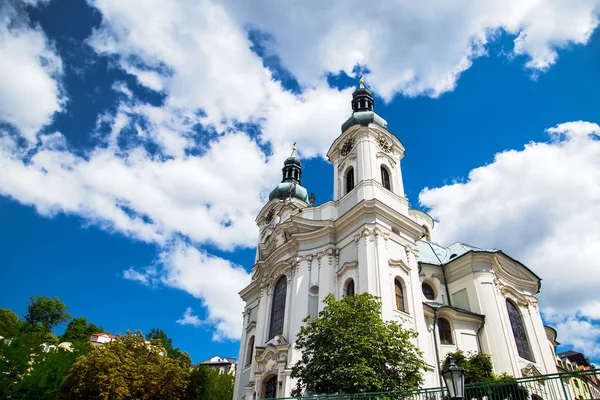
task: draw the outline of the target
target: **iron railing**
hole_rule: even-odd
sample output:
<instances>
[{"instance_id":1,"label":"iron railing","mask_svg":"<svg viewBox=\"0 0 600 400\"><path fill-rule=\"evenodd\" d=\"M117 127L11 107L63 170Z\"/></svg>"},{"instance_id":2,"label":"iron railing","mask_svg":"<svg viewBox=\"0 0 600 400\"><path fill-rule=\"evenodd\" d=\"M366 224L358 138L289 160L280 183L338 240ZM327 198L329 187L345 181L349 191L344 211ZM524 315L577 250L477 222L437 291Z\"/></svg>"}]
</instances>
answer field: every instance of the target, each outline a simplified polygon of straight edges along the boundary
<instances>
[{"instance_id":1,"label":"iron railing","mask_svg":"<svg viewBox=\"0 0 600 400\"><path fill-rule=\"evenodd\" d=\"M534 376L519 378L514 378L470 384L465 387L465 400L555 400L600 399L600 369L564 372L556 374ZM280 398L280 400L292 399L329 400L449 400L446 388L439 387L435 388L375 393L333 394L291 398Z\"/></svg>"}]
</instances>

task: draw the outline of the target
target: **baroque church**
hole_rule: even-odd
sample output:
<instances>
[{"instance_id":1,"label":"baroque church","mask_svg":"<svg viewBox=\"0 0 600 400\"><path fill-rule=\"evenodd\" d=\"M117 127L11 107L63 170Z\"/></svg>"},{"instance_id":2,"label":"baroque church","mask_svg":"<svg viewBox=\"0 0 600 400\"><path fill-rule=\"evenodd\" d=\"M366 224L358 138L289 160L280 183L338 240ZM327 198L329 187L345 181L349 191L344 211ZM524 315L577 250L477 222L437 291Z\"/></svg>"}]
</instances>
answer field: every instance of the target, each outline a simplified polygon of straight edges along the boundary
<instances>
[{"instance_id":1,"label":"baroque church","mask_svg":"<svg viewBox=\"0 0 600 400\"><path fill-rule=\"evenodd\" d=\"M288 397L296 382L290 376L292 367L301 357L301 351L295 347L295 339L306 316L316 317L323 306L323 300L330 292L338 297L367 292L382 298L382 319L396 321L418 333L416 344L423 353L428 369L424 376L424 387L443 387L439 367L446 354L460 349L466 352L479 351L491 355L495 374L505 372L513 376L556 373L553 344L549 342L540 314L536 296L540 291L541 279L529 268L500 250L483 249L459 243L444 247L433 242L434 221L426 212L410 208L404 193L401 164L405 149L401 141L391 133L385 120L375 113L373 95L361 80L351 100L352 114L342 125L341 134L332 144L326 156L334 168L334 199L315 207L313 198L301 184L302 164L295 152L284 162L282 182L270 193L268 202L256 217L259 236L251 283L239 293L245 303L234 400Z\"/></svg>"}]
</instances>

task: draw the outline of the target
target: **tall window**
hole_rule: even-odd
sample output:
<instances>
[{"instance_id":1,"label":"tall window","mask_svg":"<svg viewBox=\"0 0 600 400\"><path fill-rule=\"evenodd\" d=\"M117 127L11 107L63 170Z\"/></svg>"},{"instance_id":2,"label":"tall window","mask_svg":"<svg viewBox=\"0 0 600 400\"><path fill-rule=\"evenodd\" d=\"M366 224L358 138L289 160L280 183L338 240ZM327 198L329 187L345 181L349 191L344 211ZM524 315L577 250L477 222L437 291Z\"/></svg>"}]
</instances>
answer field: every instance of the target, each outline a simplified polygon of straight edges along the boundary
<instances>
[{"instance_id":1,"label":"tall window","mask_svg":"<svg viewBox=\"0 0 600 400\"><path fill-rule=\"evenodd\" d=\"M396 305L397 309L401 311L406 312L404 301L404 298L402 284L399 279L395 279L395 291Z\"/></svg>"},{"instance_id":2,"label":"tall window","mask_svg":"<svg viewBox=\"0 0 600 400\"><path fill-rule=\"evenodd\" d=\"M277 376L274 376L265 382L265 394L264 398L267 399L273 398L273 399L277 397L276 388L277 390Z\"/></svg>"},{"instance_id":3,"label":"tall window","mask_svg":"<svg viewBox=\"0 0 600 400\"><path fill-rule=\"evenodd\" d=\"M434 290L433 289L429 284L425 283L423 283L422 286L422 291L426 299L427 298L429 300L434 300L435 296Z\"/></svg>"},{"instance_id":4,"label":"tall window","mask_svg":"<svg viewBox=\"0 0 600 400\"><path fill-rule=\"evenodd\" d=\"M389 173L385 167L383 166L381 166L381 172L382 184L386 189L391 190L390 180Z\"/></svg>"},{"instance_id":5,"label":"tall window","mask_svg":"<svg viewBox=\"0 0 600 400\"><path fill-rule=\"evenodd\" d=\"M287 280L286 276L282 276L276 283L273 291L271 315L270 323L269 338L270 339L283 333L283 326L285 313L285 309L287 285Z\"/></svg>"},{"instance_id":6,"label":"tall window","mask_svg":"<svg viewBox=\"0 0 600 400\"><path fill-rule=\"evenodd\" d=\"M346 193L350 192L354 187L354 170L352 167L348 169L346 175Z\"/></svg>"},{"instance_id":7,"label":"tall window","mask_svg":"<svg viewBox=\"0 0 600 400\"><path fill-rule=\"evenodd\" d=\"M443 318L439 318L438 321L438 329L440 341L441 344L453 344L451 327L449 321Z\"/></svg>"},{"instance_id":8,"label":"tall window","mask_svg":"<svg viewBox=\"0 0 600 400\"><path fill-rule=\"evenodd\" d=\"M347 282L345 292L346 297L347 296L353 296L355 293L355 286L354 281L355 280L351 279Z\"/></svg>"},{"instance_id":9,"label":"tall window","mask_svg":"<svg viewBox=\"0 0 600 400\"><path fill-rule=\"evenodd\" d=\"M529 345L525 328L523 324L522 317L520 312L515 304L508 300L507 299L506 304L508 313L511 325L519 356L526 359L530 361L534 361L531 352Z\"/></svg>"},{"instance_id":10,"label":"tall window","mask_svg":"<svg viewBox=\"0 0 600 400\"><path fill-rule=\"evenodd\" d=\"M248 342L247 352L246 359L246 366L251 365L253 357L254 347L255 337L253 336L252 335L250 339Z\"/></svg>"}]
</instances>

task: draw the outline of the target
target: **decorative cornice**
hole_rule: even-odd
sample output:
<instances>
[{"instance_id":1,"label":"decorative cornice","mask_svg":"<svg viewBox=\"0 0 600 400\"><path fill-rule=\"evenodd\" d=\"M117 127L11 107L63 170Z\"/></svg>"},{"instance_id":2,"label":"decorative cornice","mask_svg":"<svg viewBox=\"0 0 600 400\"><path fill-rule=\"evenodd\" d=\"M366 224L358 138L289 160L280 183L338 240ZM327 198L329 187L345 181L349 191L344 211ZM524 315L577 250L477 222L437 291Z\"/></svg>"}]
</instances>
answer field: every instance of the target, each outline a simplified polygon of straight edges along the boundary
<instances>
[{"instance_id":1,"label":"decorative cornice","mask_svg":"<svg viewBox=\"0 0 600 400\"><path fill-rule=\"evenodd\" d=\"M343 275L347 272L354 269L357 269L358 263L357 261L353 261L349 262L345 262L342 266L336 273L338 276L342 276Z\"/></svg>"},{"instance_id":2,"label":"decorative cornice","mask_svg":"<svg viewBox=\"0 0 600 400\"><path fill-rule=\"evenodd\" d=\"M393 268L399 268L405 272L405 273L409 274L412 268L408 265L402 260L397 260L391 259L389 260L388 261L388 265Z\"/></svg>"}]
</instances>

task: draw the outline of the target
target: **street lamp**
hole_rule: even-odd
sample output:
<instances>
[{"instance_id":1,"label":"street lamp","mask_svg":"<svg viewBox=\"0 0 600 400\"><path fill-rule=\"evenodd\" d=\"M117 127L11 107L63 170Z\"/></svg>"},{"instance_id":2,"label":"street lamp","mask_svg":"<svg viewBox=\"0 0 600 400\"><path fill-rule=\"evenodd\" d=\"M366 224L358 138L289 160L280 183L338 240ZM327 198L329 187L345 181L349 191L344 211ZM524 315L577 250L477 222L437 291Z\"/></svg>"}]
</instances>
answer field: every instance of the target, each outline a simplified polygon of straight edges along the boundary
<instances>
[{"instance_id":1,"label":"street lamp","mask_svg":"<svg viewBox=\"0 0 600 400\"><path fill-rule=\"evenodd\" d=\"M452 355L447 360L444 369L440 372L445 382L449 392L450 398L453 400L459 400L464 398L464 384L465 370L455 364Z\"/></svg>"}]
</instances>

